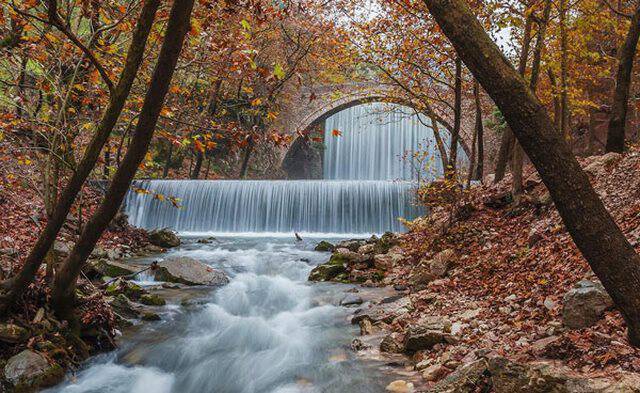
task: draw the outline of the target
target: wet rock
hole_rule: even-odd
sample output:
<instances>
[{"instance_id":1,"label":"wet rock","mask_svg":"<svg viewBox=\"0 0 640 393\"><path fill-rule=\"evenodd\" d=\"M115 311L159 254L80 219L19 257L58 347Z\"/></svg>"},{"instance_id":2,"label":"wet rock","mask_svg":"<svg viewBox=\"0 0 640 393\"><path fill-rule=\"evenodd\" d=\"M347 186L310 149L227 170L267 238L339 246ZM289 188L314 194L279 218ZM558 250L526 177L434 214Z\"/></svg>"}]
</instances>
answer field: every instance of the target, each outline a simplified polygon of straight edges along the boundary
<instances>
[{"instance_id":1,"label":"wet rock","mask_svg":"<svg viewBox=\"0 0 640 393\"><path fill-rule=\"evenodd\" d=\"M142 315L141 319L145 321L160 321L161 319L160 315L156 313L150 312L146 312Z\"/></svg>"},{"instance_id":2,"label":"wet rock","mask_svg":"<svg viewBox=\"0 0 640 393\"><path fill-rule=\"evenodd\" d=\"M385 232L379 240L375 244L374 253L379 254L383 254L388 253L391 248L398 245L400 240L398 235L394 233L390 232Z\"/></svg>"},{"instance_id":3,"label":"wet rock","mask_svg":"<svg viewBox=\"0 0 640 393\"><path fill-rule=\"evenodd\" d=\"M10 323L5 324L0 324L0 342L15 344L20 343L26 341L29 337L29 331L23 327Z\"/></svg>"},{"instance_id":4,"label":"wet rock","mask_svg":"<svg viewBox=\"0 0 640 393\"><path fill-rule=\"evenodd\" d=\"M115 297L109 302L115 312L119 317L133 319L140 317L140 312L136 309L134 305L126 296L120 294Z\"/></svg>"},{"instance_id":5,"label":"wet rock","mask_svg":"<svg viewBox=\"0 0 640 393\"><path fill-rule=\"evenodd\" d=\"M214 237L209 237L207 238L202 238L197 240L197 243L200 244L210 244L218 240Z\"/></svg>"},{"instance_id":6,"label":"wet rock","mask_svg":"<svg viewBox=\"0 0 640 393\"><path fill-rule=\"evenodd\" d=\"M385 336L382 340L380 344L380 351L388 353L401 353L403 350L403 345L397 340L393 334L390 334Z\"/></svg>"},{"instance_id":7,"label":"wet rock","mask_svg":"<svg viewBox=\"0 0 640 393\"><path fill-rule=\"evenodd\" d=\"M140 297L140 303L151 306L162 306L166 305L166 301L162 298L159 296L155 294L145 294Z\"/></svg>"},{"instance_id":8,"label":"wet rock","mask_svg":"<svg viewBox=\"0 0 640 393\"><path fill-rule=\"evenodd\" d=\"M171 248L178 247L181 243L180 239L174 232L170 230L165 228L152 231L148 233L148 238L150 243L159 247L166 248Z\"/></svg>"},{"instance_id":9,"label":"wet rock","mask_svg":"<svg viewBox=\"0 0 640 393\"><path fill-rule=\"evenodd\" d=\"M351 344L351 349L356 352L368 349L372 348L371 347L371 346L366 344L361 340L357 338L354 338Z\"/></svg>"},{"instance_id":10,"label":"wet rock","mask_svg":"<svg viewBox=\"0 0 640 393\"><path fill-rule=\"evenodd\" d=\"M347 271L345 264L342 260L334 259L333 255L329 262L316 266L310 273L309 277L309 281L329 281L333 279L342 274L345 274Z\"/></svg>"},{"instance_id":11,"label":"wet rock","mask_svg":"<svg viewBox=\"0 0 640 393\"><path fill-rule=\"evenodd\" d=\"M314 249L315 251L324 252L332 252L335 250L335 246L331 243L323 240L324 241L319 242Z\"/></svg>"},{"instance_id":12,"label":"wet rock","mask_svg":"<svg viewBox=\"0 0 640 393\"><path fill-rule=\"evenodd\" d=\"M134 300L138 300L146 291L140 286L131 282L127 281L123 279L118 279L113 282L107 286L106 291L108 295L113 296L120 294L123 294L129 298Z\"/></svg>"},{"instance_id":13,"label":"wet rock","mask_svg":"<svg viewBox=\"0 0 640 393\"><path fill-rule=\"evenodd\" d=\"M176 283L188 285L208 285L217 286L227 284L229 280L225 273L219 270L213 268L197 260L187 257L175 257L159 262L154 274L156 280Z\"/></svg>"},{"instance_id":14,"label":"wet rock","mask_svg":"<svg viewBox=\"0 0 640 393\"><path fill-rule=\"evenodd\" d=\"M354 305L358 305L363 303L363 299L360 297L356 295L352 294L349 294L343 298L340 303L340 305L345 306Z\"/></svg>"},{"instance_id":15,"label":"wet rock","mask_svg":"<svg viewBox=\"0 0 640 393\"><path fill-rule=\"evenodd\" d=\"M34 391L38 389L55 385L63 379L64 375L63 369L58 365L50 365L44 356L39 353L29 350L24 350L8 360L4 368L4 378L13 385L16 391Z\"/></svg>"},{"instance_id":16,"label":"wet rock","mask_svg":"<svg viewBox=\"0 0 640 393\"><path fill-rule=\"evenodd\" d=\"M372 334L373 330L373 325L370 319L364 319L359 322L360 331L360 335L368 335Z\"/></svg>"},{"instance_id":17,"label":"wet rock","mask_svg":"<svg viewBox=\"0 0 640 393\"><path fill-rule=\"evenodd\" d=\"M387 254L378 254L374 256L374 265L377 269L384 270L390 270L394 266L405 259L404 255L395 253L389 253Z\"/></svg>"},{"instance_id":18,"label":"wet rock","mask_svg":"<svg viewBox=\"0 0 640 393\"><path fill-rule=\"evenodd\" d=\"M414 392L414 387L413 383L407 382L403 380L397 380L392 382L384 389L387 391L397 393L410 393Z\"/></svg>"},{"instance_id":19,"label":"wet rock","mask_svg":"<svg viewBox=\"0 0 640 393\"><path fill-rule=\"evenodd\" d=\"M361 263L367 260L369 258L366 256L349 250L345 248L337 248L332 255L331 258L335 263L340 263L340 262L344 263L348 265L353 265Z\"/></svg>"},{"instance_id":20,"label":"wet rock","mask_svg":"<svg viewBox=\"0 0 640 393\"><path fill-rule=\"evenodd\" d=\"M605 310L610 309L613 305L613 301L603 288L601 284L586 280L582 280L572 289L567 292L563 298L563 308L562 312L563 324L572 329L579 329L594 325L601 317Z\"/></svg>"}]
</instances>

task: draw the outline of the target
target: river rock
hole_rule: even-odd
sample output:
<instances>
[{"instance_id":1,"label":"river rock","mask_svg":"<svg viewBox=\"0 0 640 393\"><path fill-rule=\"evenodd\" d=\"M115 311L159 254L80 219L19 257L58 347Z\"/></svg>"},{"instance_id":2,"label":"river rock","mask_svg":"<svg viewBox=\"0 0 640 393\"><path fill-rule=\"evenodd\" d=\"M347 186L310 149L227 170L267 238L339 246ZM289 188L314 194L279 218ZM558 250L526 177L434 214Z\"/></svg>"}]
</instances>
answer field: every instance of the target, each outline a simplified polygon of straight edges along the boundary
<instances>
[{"instance_id":1,"label":"river rock","mask_svg":"<svg viewBox=\"0 0 640 393\"><path fill-rule=\"evenodd\" d=\"M410 393L414 392L414 387L413 383L407 382L403 380L397 380L392 382L384 389L387 391L397 393Z\"/></svg>"},{"instance_id":2,"label":"river rock","mask_svg":"<svg viewBox=\"0 0 640 393\"><path fill-rule=\"evenodd\" d=\"M353 252L357 252L360 247L365 244L366 244L366 241L362 240L354 239L350 239L352 240L344 240L335 245L336 250L337 249L343 248L348 249L348 250Z\"/></svg>"},{"instance_id":3,"label":"river rock","mask_svg":"<svg viewBox=\"0 0 640 393\"><path fill-rule=\"evenodd\" d=\"M441 364L435 364L430 366L423 370L422 375L425 380L432 382L437 381L443 378L450 370Z\"/></svg>"},{"instance_id":4,"label":"river rock","mask_svg":"<svg viewBox=\"0 0 640 393\"><path fill-rule=\"evenodd\" d=\"M440 381L428 391L435 393L464 393L487 392L492 391L488 373L486 361L482 359L464 365L460 367Z\"/></svg>"},{"instance_id":5,"label":"river rock","mask_svg":"<svg viewBox=\"0 0 640 393\"><path fill-rule=\"evenodd\" d=\"M377 254L384 254L388 252L393 247L399 244L399 236L391 232L385 232L382 236L375 244L374 252Z\"/></svg>"},{"instance_id":6,"label":"river rock","mask_svg":"<svg viewBox=\"0 0 640 393\"><path fill-rule=\"evenodd\" d=\"M324 252L332 252L335 250L335 246L331 243L323 240L316 245L314 249L315 251Z\"/></svg>"},{"instance_id":7,"label":"river rock","mask_svg":"<svg viewBox=\"0 0 640 393\"><path fill-rule=\"evenodd\" d=\"M563 324L572 329L579 329L594 325L601 317L605 310L613 307L613 301L603 288L601 284L586 280L582 280L572 289L567 292L563 298L563 308L562 312Z\"/></svg>"},{"instance_id":8,"label":"river rock","mask_svg":"<svg viewBox=\"0 0 640 393\"><path fill-rule=\"evenodd\" d=\"M159 296L155 294L145 294L140 297L140 303L150 306L161 306L166 305L166 301L162 298Z\"/></svg>"},{"instance_id":9,"label":"river rock","mask_svg":"<svg viewBox=\"0 0 640 393\"><path fill-rule=\"evenodd\" d=\"M169 248L178 247L181 243L180 239L172 230L166 229L160 229L154 230L148 233L149 242L157 246L164 248Z\"/></svg>"},{"instance_id":10,"label":"river rock","mask_svg":"<svg viewBox=\"0 0 640 393\"><path fill-rule=\"evenodd\" d=\"M429 274L436 278L441 278L445 276L449 270L454 260L455 256L455 252L449 248L438 253L430 260L423 262L423 264L427 269Z\"/></svg>"},{"instance_id":11,"label":"river rock","mask_svg":"<svg viewBox=\"0 0 640 393\"><path fill-rule=\"evenodd\" d=\"M403 349L402 344L397 340L393 334L387 334L382 340L380 344L380 351L388 353L401 353Z\"/></svg>"},{"instance_id":12,"label":"river rock","mask_svg":"<svg viewBox=\"0 0 640 393\"><path fill-rule=\"evenodd\" d=\"M39 353L29 350L24 350L8 360L4 368L4 378L16 388L16 391L34 391L39 388L52 386L61 381L64 376L64 370L58 365L50 365L44 356Z\"/></svg>"},{"instance_id":13,"label":"river rock","mask_svg":"<svg viewBox=\"0 0 640 393\"><path fill-rule=\"evenodd\" d=\"M340 305L345 306L354 305L358 305L363 303L363 299L359 296L352 294L348 294L341 300Z\"/></svg>"},{"instance_id":14,"label":"river rock","mask_svg":"<svg viewBox=\"0 0 640 393\"><path fill-rule=\"evenodd\" d=\"M229 280L225 273L219 270L213 268L197 260L187 257L175 257L159 262L154 274L156 280L183 284L188 285L209 285L218 286L227 284Z\"/></svg>"},{"instance_id":15,"label":"river rock","mask_svg":"<svg viewBox=\"0 0 640 393\"><path fill-rule=\"evenodd\" d=\"M3 342L13 344L20 343L25 341L29 338L29 334L28 330L20 326L10 323L5 324L0 324L0 341Z\"/></svg>"},{"instance_id":16,"label":"river rock","mask_svg":"<svg viewBox=\"0 0 640 393\"><path fill-rule=\"evenodd\" d=\"M329 281L334 279L340 275L344 275L346 279L347 270L344 262L340 259L333 258L333 254L332 257L328 262L319 265L314 268L310 273L309 277L309 281Z\"/></svg>"}]
</instances>

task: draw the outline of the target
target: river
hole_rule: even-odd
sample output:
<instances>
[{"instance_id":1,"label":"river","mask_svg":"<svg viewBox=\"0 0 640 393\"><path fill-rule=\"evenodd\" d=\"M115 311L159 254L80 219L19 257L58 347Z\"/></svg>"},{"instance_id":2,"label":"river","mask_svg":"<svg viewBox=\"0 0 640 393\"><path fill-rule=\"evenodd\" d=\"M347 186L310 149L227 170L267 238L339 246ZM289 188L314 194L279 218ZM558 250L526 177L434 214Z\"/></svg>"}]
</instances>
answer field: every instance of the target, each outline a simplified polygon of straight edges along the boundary
<instances>
[{"instance_id":1,"label":"river","mask_svg":"<svg viewBox=\"0 0 640 393\"><path fill-rule=\"evenodd\" d=\"M95 358L69 382L49 391L66 393L85 392L142 393L185 392L248 393L271 392L372 392L383 391L390 378L379 372L380 363L358 360L348 346L358 331L348 321L348 315L354 311L338 305L352 285L307 283L307 277L314 265L326 261L327 254L313 251L314 239L298 242L289 237L249 237L235 236L218 238L210 244L199 244L194 237L184 238L183 246L163 256L190 256L225 271L231 278L229 285L216 289L193 289L186 306L175 299L161 309L162 321L144 324L125 333L118 350ZM144 282L148 286L158 283Z\"/></svg>"}]
</instances>

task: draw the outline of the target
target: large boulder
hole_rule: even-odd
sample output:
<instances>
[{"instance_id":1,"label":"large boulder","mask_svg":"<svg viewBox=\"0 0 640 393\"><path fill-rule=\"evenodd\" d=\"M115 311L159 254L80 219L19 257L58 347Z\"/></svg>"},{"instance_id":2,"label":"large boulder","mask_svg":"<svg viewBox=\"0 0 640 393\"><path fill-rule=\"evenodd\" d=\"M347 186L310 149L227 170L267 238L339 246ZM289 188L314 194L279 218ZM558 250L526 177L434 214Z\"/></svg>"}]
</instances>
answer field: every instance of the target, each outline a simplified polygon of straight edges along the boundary
<instances>
[{"instance_id":1,"label":"large boulder","mask_svg":"<svg viewBox=\"0 0 640 393\"><path fill-rule=\"evenodd\" d=\"M61 381L64 376L64 370L58 365L50 365L44 356L39 353L28 350L24 350L8 360L4 368L4 376L7 381L13 385L16 391L34 391L40 388L52 386Z\"/></svg>"},{"instance_id":2,"label":"large boulder","mask_svg":"<svg viewBox=\"0 0 640 393\"><path fill-rule=\"evenodd\" d=\"M387 334L382 340L379 348L381 352L390 353L402 353L403 349L402 343L397 340L393 334Z\"/></svg>"},{"instance_id":3,"label":"large boulder","mask_svg":"<svg viewBox=\"0 0 640 393\"><path fill-rule=\"evenodd\" d=\"M333 252L335 248L335 246L331 243L325 240L321 241L316 245L314 249L315 251L324 252Z\"/></svg>"},{"instance_id":4,"label":"large boulder","mask_svg":"<svg viewBox=\"0 0 640 393\"><path fill-rule=\"evenodd\" d=\"M434 277L441 278L445 276L449 270L454 261L455 256L455 252L449 248L438 253L430 260L425 263L428 270Z\"/></svg>"},{"instance_id":5,"label":"large boulder","mask_svg":"<svg viewBox=\"0 0 640 393\"><path fill-rule=\"evenodd\" d=\"M9 323L7 324L0 324L0 342L3 342L13 344L20 343L25 341L29 338L29 334L28 330L24 328L14 324Z\"/></svg>"},{"instance_id":6,"label":"large boulder","mask_svg":"<svg viewBox=\"0 0 640 393\"><path fill-rule=\"evenodd\" d=\"M119 277L132 275L134 273L138 272L143 269L142 267L121 262L114 261L109 259L102 258L96 261L90 262L90 268L93 272L93 273L101 276L114 277Z\"/></svg>"},{"instance_id":7,"label":"large boulder","mask_svg":"<svg viewBox=\"0 0 640 393\"><path fill-rule=\"evenodd\" d=\"M610 152L603 155L590 157L586 160L586 164L583 170L587 173L591 175L596 175L604 170L613 166L617 163L622 159L622 154L613 152Z\"/></svg>"},{"instance_id":8,"label":"large boulder","mask_svg":"<svg viewBox=\"0 0 640 393\"><path fill-rule=\"evenodd\" d=\"M172 231L168 229L158 229L152 231L148 233L149 242L154 245L164 248L169 248L178 247L181 243L179 237Z\"/></svg>"},{"instance_id":9,"label":"large boulder","mask_svg":"<svg viewBox=\"0 0 640 393\"><path fill-rule=\"evenodd\" d=\"M491 391L491 384L485 360L481 359L464 365L460 367L439 382L428 391L435 393L465 393L486 392Z\"/></svg>"},{"instance_id":10,"label":"large boulder","mask_svg":"<svg viewBox=\"0 0 640 393\"><path fill-rule=\"evenodd\" d=\"M187 257L173 257L160 262L155 270L155 280L178 283L189 285L212 285L216 286L228 284L229 280L225 273L219 270L213 268L197 260Z\"/></svg>"},{"instance_id":11,"label":"large boulder","mask_svg":"<svg viewBox=\"0 0 640 393\"><path fill-rule=\"evenodd\" d=\"M563 324L572 329L579 329L594 325L601 317L605 310L613 306L613 302L611 298L604 289L601 284L586 280L582 280L573 288L566 293L563 298L563 308L562 312Z\"/></svg>"},{"instance_id":12,"label":"large boulder","mask_svg":"<svg viewBox=\"0 0 640 393\"><path fill-rule=\"evenodd\" d=\"M344 240L335 245L337 250L338 249L343 248L353 252L357 252L360 247L366 244L366 240L352 239L348 240Z\"/></svg>"},{"instance_id":13,"label":"large boulder","mask_svg":"<svg viewBox=\"0 0 640 393\"><path fill-rule=\"evenodd\" d=\"M551 362L518 363L502 357L487 358L488 368L495 393L507 393L520 392L543 393L549 392L560 393L640 393L640 375L633 373L623 373L610 377L602 377L590 378L576 373L564 366Z\"/></svg>"}]
</instances>

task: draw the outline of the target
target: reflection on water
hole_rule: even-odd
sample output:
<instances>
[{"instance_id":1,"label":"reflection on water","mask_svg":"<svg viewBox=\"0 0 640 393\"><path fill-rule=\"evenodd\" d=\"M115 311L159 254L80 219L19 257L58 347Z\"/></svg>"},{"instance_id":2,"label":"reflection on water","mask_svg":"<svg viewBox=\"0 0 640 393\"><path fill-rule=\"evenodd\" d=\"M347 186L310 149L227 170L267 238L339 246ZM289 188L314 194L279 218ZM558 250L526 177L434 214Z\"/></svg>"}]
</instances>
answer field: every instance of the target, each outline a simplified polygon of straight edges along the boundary
<instances>
[{"instance_id":1,"label":"reflection on water","mask_svg":"<svg viewBox=\"0 0 640 393\"><path fill-rule=\"evenodd\" d=\"M97 357L74 380L52 390L56 392L214 392L219 393L288 392L384 392L384 382L373 378L376 374L371 367L355 360L348 347L355 331L346 321L347 311L335 305L344 294L345 287L340 285L320 284L309 285L305 280L313 266L326 260L327 255L312 251L313 243L295 243L288 238L221 238L210 244L197 244L194 239L187 240L184 246L169 255L189 256L225 270L231 277L230 285L208 293L198 307L169 306L162 322L146 325L125 339L122 348L115 352Z\"/></svg>"}]
</instances>

